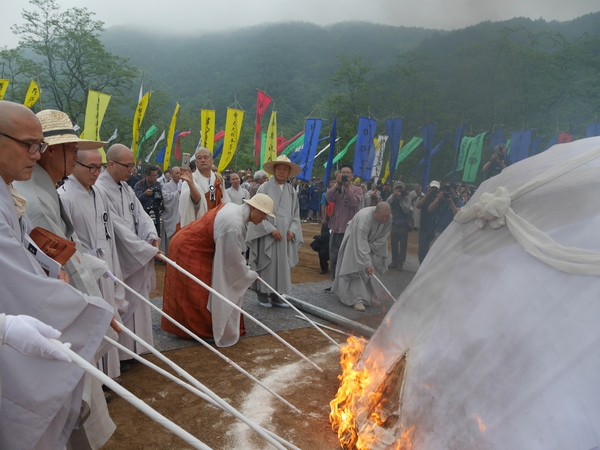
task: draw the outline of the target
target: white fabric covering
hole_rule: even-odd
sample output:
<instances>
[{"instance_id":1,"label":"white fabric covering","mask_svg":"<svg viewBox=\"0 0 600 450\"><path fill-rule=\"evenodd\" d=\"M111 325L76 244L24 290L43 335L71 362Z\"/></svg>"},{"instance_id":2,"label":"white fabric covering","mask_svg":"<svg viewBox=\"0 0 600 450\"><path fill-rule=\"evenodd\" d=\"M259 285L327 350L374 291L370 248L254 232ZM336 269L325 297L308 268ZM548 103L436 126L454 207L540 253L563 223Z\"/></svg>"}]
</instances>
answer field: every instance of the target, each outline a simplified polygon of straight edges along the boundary
<instances>
[{"instance_id":1,"label":"white fabric covering","mask_svg":"<svg viewBox=\"0 0 600 450\"><path fill-rule=\"evenodd\" d=\"M591 449L600 445L600 308L598 266L600 247L600 157L576 167L570 161L592 150L600 149L600 137L555 146L543 153L515 164L483 183L467 207L487 196L488 213L493 209L490 194L499 193L494 201L511 205L505 217L508 226L480 228L466 207L456 220L465 220L464 224L453 222L435 243L413 280L390 311L363 354L363 363L380 351L384 357L377 363L383 371L374 385L378 385L397 359L407 352L407 363L401 400L400 421L406 429L415 426L412 442L414 449ZM564 162L570 170L559 176L555 173L544 183L545 173ZM396 429L389 434L401 436ZM538 175L532 186L526 185ZM538 240L537 250L531 243Z\"/></svg>"}]
</instances>

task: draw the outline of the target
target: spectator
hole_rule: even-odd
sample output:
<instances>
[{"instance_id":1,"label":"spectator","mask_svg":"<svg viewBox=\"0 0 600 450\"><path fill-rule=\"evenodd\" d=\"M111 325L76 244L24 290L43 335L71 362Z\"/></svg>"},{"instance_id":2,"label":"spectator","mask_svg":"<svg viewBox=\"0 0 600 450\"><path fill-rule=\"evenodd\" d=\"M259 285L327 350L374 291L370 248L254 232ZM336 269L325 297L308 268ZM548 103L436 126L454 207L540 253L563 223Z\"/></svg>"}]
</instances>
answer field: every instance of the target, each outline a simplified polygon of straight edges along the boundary
<instances>
[{"instance_id":1,"label":"spectator","mask_svg":"<svg viewBox=\"0 0 600 450\"><path fill-rule=\"evenodd\" d=\"M413 229L417 232L420 228L420 224L421 210L416 207L416 203L420 200L425 197L425 193L422 192L422 188L420 183L415 183L412 190L409 195L411 201L413 217Z\"/></svg>"},{"instance_id":2,"label":"spectator","mask_svg":"<svg viewBox=\"0 0 600 450\"><path fill-rule=\"evenodd\" d=\"M437 213L436 238L443 232L452 221L454 216L463 205L462 199L457 195L455 183L448 183L444 185L443 191L439 192L435 200L429 205L428 210Z\"/></svg>"},{"instance_id":3,"label":"spectator","mask_svg":"<svg viewBox=\"0 0 600 450\"><path fill-rule=\"evenodd\" d=\"M161 185L157 182L158 176L158 166L148 165L145 170L145 178L134 185L134 191L144 210L150 217L153 220L158 236L161 236L161 211L163 207L163 201Z\"/></svg>"},{"instance_id":4,"label":"spectator","mask_svg":"<svg viewBox=\"0 0 600 450\"><path fill-rule=\"evenodd\" d=\"M395 184L393 193L387 200L391 207L392 217L391 242L392 263L388 266L391 269L403 270L403 265L406 259L409 230L409 220L412 209L411 202L406 187L401 181ZM400 251L397 250L400 245Z\"/></svg>"},{"instance_id":5,"label":"spectator","mask_svg":"<svg viewBox=\"0 0 600 450\"><path fill-rule=\"evenodd\" d=\"M428 253L431 243L435 237L435 231L437 223L437 215L435 211L430 211L429 207L437 198L440 191L440 183L437 181L431 181L424 196L420 200L416 202L416 207L420 209L421 213L418 240L418 254L419 262L422 263Z\"/></svg>"},{"instance_id":6,"label":"spectator","mask_svg":"<svg viewBox=\"0 0 600 450\"><path fill-rule=\"evenodd\" d=\"M483 167L483 171L487 179L499 174L501 171L511 164L510 160L507 157L507 149L505 144L498 144L493 152L489 161L485 163Z\"/></svg>"}]
</instances>

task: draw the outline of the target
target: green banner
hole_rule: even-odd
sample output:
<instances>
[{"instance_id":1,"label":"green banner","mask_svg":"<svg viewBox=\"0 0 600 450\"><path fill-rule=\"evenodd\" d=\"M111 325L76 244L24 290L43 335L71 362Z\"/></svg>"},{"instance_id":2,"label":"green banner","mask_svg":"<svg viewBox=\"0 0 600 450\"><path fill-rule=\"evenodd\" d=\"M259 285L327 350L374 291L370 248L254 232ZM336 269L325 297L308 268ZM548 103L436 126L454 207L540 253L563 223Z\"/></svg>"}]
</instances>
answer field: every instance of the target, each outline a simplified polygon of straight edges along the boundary
<instances>
[{"instance_id":1,"label":"green banner","mask_svg":"<svg viewBox=\"0 0 600 450\"><path fill-rule=\"evenodd\" d=\"M351 145L354 144L357 139L358 135L355 135L348 143L344 149L333 158L332 164L334 164L344 157ZM325 168L327 167L327 162L322 166Z\"/></svg>"},{"instance_id":2,"label":"green banner","mask_svg":"<svg viewBox=\"0 0 600 450\"><path fill-rule=\"evenodd\" d=\"M472 138L464 163L465 167L464 168L463 177L462 181L471 183L475 182L481 160L483 141L487 131Z\"/></svg>"},{"instance_id":3,"label":"green banner","mask_svg":"<svg viewBox=\"0 0 600 450\"><path fill-rule=\"evenodd\" d=\"M304 142L304 132L303 134L287 146L281 153L281 155L286 155L286 156L296 151L299 147L303 146Z\"/></svg>"},{"instance_id":4,"label":"green banner","mask_svg":"<svg viewBox=\"0 0 600 450\"><path fill-rule=\"evenodd\" d=\"M395 171L398 170L398 165L408 157L422 142L423 138L415 136L405 145L402 148L399 153L396 166Z\"/></svg>"},{"instance_id":5,"label":"green banner","mask_svg":"<svg viewBox=\"0 0 600 450\"><path fill-rule=\"evenodd\" d=\"M456 171L460 171L464 169L464 165L469 148L474 138L472 137L468 137L464 136L461 142L459 154L458 158L458 162L456 167Z\"/></svg>"}]
</instances>

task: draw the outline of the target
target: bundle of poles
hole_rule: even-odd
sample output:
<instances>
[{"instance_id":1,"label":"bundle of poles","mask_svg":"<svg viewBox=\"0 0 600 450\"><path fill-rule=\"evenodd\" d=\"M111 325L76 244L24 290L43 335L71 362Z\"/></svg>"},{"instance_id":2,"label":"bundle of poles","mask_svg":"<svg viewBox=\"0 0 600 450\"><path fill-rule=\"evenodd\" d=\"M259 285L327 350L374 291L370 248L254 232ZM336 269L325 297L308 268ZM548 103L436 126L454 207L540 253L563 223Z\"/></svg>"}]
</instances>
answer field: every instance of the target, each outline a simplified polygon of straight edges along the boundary
<instances>
[{"instance_id":1,"label":"bundle of poles","mask_svg":"<svg viewBox=\"0 0 600 450\"><path fill-rule=\"evenodd\" d=\"M216 407L232 415L246 424L277 449L298 449L294 445L250 420L184 370L125 327L121 327L123 332L166 364L186 381L178 378L105 336L105 340L138 361L147 366ZM71 358L72 363L76 364L146 415L197 449L210 449L205 444L180 427L163 416L81 357L57 340L50 340ZM301 411L270 388L194 333L173 319L152 303L115 276L110 271L105 274L119 284L202 345L260 386L297 413ZM162 254L156 256L184 274L264 329L318 371L323 372L320 367L269 328L231 301L170 259ZM320 324L315 323L261 278L257 279L315 328L333 344L338 347L341 345L321 329Z\"/></svg>"}]
</instances>

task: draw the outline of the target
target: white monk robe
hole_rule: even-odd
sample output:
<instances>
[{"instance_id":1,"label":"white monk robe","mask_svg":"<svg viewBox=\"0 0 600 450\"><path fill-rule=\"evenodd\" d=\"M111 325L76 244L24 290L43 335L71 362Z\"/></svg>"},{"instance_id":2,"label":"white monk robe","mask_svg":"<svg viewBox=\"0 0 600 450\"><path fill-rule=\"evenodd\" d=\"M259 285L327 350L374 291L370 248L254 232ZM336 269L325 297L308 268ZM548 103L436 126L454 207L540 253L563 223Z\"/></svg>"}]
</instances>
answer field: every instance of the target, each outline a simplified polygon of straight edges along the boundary
<instances>
[{"instance_id":1,"label":"white monk robe","mask_svg":"<svg viewBox=\"0 0 600 450\"><path fill-rule=\"evenodd\" d=\"M161 239L161 249L168 257L168 246L171 238L176 230L176 225L180 222L179 205L180 194L178 184L171 180L163 185L162 189L163 203L164 209L161 215L162 220Z\"/></svg>"},{"instance_id":2,"label":"white monk robe","mask_svg":"<svg viewBox=\"0 0 600 450\"><path fill-rule=\"evenodd\" d=\"M258 225L249 223L246 238L246 243L250 249L249 260L250 267L258 272L264 280L281 294L289 294L291 290L291 279L290 270L298 264L298 250L303 242L303 238L299 215L299 206L297 194L293 191L293 187L287 182L280 186L273 177L260 186L257 192L268 195L274 201L274 209L275 219L269 217ZM257 281L256 286L257 292L270 294L272 292L261 283ZM277 242L271 234L275 229L280 232L283 239ZM286 236L288 231L294 232L294 238L288 242Z\"/></svg>"},{"instance_id":3,"label":"white monk robe","mask_svg":"<svg viewBox=\"0 0 600 450\"><path fill-rule=\"evenodd\" d=\"M150 244L154 239L158 239L154 223L144 210L131 187L126 182L116 183L107 171L103 171L99 176L95 186L106 195L109 203L109 212L113 220L116 246L123 276L123 281L134 290L147 299L156 286L154 266L154 260L157 250ZM127 290L125 298L129 303L129 308L122 316L125 326L146 342L153 346L151 311L149 306L142 302L134 295ZM122 333L118 336L120 343L138 354L148 353L143 347L138 345L130 338ZM128 355L121 354L121 360L131 359Z\"/></svg>"},{"instance_id":4,"label":"white monk robe","mask_svg":"<svg viewBox=\"0 0 600 450\"><path fill-rule=\"evenodd\" d=\"M64 209L73 223L74 229L86 253L93 255L105 261L110 271L118 278L123 279L116 249L112 219L108 209L108 202L104 195L92 185L89 193L84 187L74 176L70 175L62 186L57 190ZM124 288L107 277L98 278L98 284L103 297L115 310L115 314L120 322L119 312L126 305ZM115 347L111 347L108 353L102 357L101 369L111 378L117 378L120 374L119 352Z\"/></svg>"},{"instance_id":5,"label":"white monk robe","mask_svg":"<svg viewBox=\"0 0 600 450\"><path fill-rule=\"evenodd\" d=\"M358 212L348 224L340 247L334 282L332 288L332 293L336 294L345 305L352 306L359 302L369 305L373 304L372 299L378 290L372 283L372 279L364 270L371 266L380 274L384 274L387 270L387 264L388 254L387 243L392 224L392 219L381 225L374 216L375 207L365 207Z\"/></svg>"},{"instance_id":6,"label":"white monk robe","mask_svg":"<svg viewBox=\"0 0 600 450\"><path fill-rule=\"evenodd\" d=\"M203 216L208 207L205 194L209 192L211 187L215 185L218 177L211 171L210 178L204 177L198 169L192 175L195 184L200 192L201 196L199 204L195 205L191 197L188 182L182 184L180 197L179 208L181 228ZM221 177L219 175L220 185L222 192L222 196L221 203L229 203L230 199Z\"/></svg>"},{"instance_id":7,"label":"white monk robe","mask_svg":"<svg viewBox=\"0 0 600 450\"><path fill-rule=\"evenodd\" d=\"M243 199L249 199L250 195L248 191L244 188L240 186L237 190L232 187L226 189L232 203L234 203L238 205L242 205L243 203Z\"/></svg>"},{"instance_id":8,"label":"white monk robe","mask_svg":"<svg viewBox=\"0 0 600 450\"><path fill-rule=\"evenodd\" d=\"M31 230L26 214L19 219L11 194L6 184L0 183L0 267L0 312L13 315L26 314L38 319L62 332L61 341L72 343L71 349L91 363L113 316L110 306L100 298L85 295L60 280L49 278L23 245L24 236ZM80 412L83 390L83 370L72 364L53 360L27 356L8 346L0 348L0 366L2 370L2 396L0 414L0 449L63 449Z\"/></svg>"},{"instance_id":9,"label":"white monk robe","mask_svg":"<svg viewBox=\"0 0 600 450\"><path fill-rule=\"evenodd\" d=\"M94 296L102 297L97 281L108 269L107 263L85 252L74 231L73 226L60 201L53 182L48 174L40 165L35 164L31 180L26 181L14 182L14 186L27 200L26 212L33 226L43 228L61 237L72 240L76 243L77 251L63 267L68 274L71 285L82 292ZM77 442L80 447L98 448L104 445L116 428L109 416L103 393L101 389L101 383L90 375L86 375L86 382L84 387L83 400L90 408L90 414L80 430L75 430L71 440ZM96 363L112 346L103 340L93 362ZM111 338L116 339L117 335L112 328L108 328L105 333Z\"/></svg>"}]
</instances>

